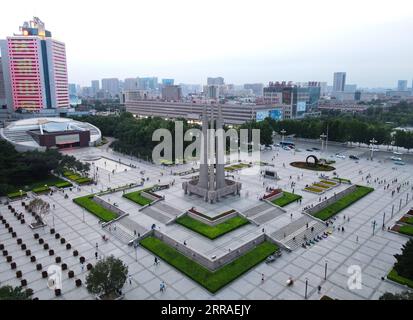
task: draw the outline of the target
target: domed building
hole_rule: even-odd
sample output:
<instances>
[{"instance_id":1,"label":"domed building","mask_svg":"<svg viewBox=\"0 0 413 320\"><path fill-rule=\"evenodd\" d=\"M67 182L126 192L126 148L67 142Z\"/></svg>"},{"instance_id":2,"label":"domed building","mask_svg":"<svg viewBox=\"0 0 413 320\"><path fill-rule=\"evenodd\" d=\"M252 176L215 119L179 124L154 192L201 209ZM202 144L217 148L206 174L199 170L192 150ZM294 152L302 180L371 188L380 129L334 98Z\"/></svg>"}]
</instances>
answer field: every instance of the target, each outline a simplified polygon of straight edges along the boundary
<instances>
[{"instance_id":1,"label":"domed building","mask_svg":"<svg viewBox=\"0 0 413 320\"><path fill-rule=\"evenodd\" d=\"M44 151L50 148L57 148L59 149L94 146L101 141L101 131L96 127L88 123L76 121L68 118L51 117L44 117L42 118L34 118L21 120L11 123L6 127L0 129L0 134L1 138L9 142L15 146L16 150L22 152L35 150Z\"/></svg>"}]
</instances>

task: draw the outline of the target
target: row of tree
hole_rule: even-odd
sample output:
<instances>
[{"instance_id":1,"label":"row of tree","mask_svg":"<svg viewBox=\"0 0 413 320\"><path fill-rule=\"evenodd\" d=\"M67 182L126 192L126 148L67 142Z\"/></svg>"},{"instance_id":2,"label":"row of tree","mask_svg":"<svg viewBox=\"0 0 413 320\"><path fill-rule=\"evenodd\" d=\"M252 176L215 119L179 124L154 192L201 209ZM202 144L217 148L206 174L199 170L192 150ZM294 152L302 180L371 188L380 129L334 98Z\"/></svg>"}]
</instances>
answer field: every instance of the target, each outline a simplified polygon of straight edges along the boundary
<instances>
[{"instance_id":1,"label":"row of tree","mask_svg":"<svg viewBox=\"0 0 413 320\"><path fill-rule=\"evenodd\" d=\"M80 172L85 172L89 171L90 165L86 163L82 163L72 156L63 155L56 150L50 150L43 152L34 151L30 152L19 153L15 150L14 146L7 142L2 140L0 143L0 194L6 194L13 191L22 186L31 184L43 180L49 176L52 170L57 173L62 173L66 170L72 170Z\"/></svg>"}]
</instances>

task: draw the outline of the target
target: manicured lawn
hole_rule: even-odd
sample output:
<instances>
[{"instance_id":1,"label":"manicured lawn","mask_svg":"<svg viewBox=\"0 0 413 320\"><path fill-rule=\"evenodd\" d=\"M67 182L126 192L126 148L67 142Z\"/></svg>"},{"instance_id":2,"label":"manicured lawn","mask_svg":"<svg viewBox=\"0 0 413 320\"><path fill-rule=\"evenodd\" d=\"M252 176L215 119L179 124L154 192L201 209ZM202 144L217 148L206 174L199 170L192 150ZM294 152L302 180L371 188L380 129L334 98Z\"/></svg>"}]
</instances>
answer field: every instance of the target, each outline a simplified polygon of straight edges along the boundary
<instances>
[{"instance_id":1,"label":"manicured lawn","mask_svg":"<svg viewBox=\"0 0 413 320\"><path fill-rule=\"evenodd\" d=\"M92 179L87 177L83 177L76 173L71 171L65 171L63 174L66 178L80 185L84 184L88 184L92 182L93 181Z\"/></svg>"},{"instance_id":2,"label":"manicured lawn","mask_svg":"<svg viewBox=\"0 0 413 320\"><path fill-rule=\"evenodd\" d=\"M401 222L402 221L405 223L413 225L413 217L405 216L401 218Z\"/></svg>"},{"instance_id":3,"label":"manicured lawn","mask_svg":"<svg viewBox=\"0 0 413 320\"><path fill-rule=\"evenodd\" d=\"M143 247L149 250L186 275L204 287L211 292L214 293L259 263L278 250L277 246L268 242L264 242L246 253L234 261L226 265L214 272L210 271L201 265L180 253L175 249L156 238L152 237L147 237L140 242Z\"/></svg>"},{"instance_id":4,"label":"manicured lawn","mask_svg":"<svg viewBox=\"0 0 413 320\"><path fill-rule=\"evenodd\" d=\"M283 196L279 198L272 201L271 202L278 206L283 207L302 198L302 196L300 195L294 194L284 191L283 192Z\"/></svg>"},{"instance_id":5,"label":"manicured lawn","mask_svg":"<svg viewBox=\"0 0 413 320\"><path fill-rule=\"evenodd\" d=\"M215 226L210 226L195 219L185 215L177 219L176 222L191 230L200 234L212 240L217 238L242 226L249 223L248 220L240 216L236 216L225 221Z\"/></svg>"},{"instance_id":6,"label":"manicured lawn","mask_svg":"<svg viewBox=\"0 0 413 320\"><path fill-rule=\"evenodd\" d=\"M352 204L356 202L374 190L373 188L362 186L356 186L356 189L351 193L338 200L325 208L314 214L315 217L322 220L326 220L338 213Z\"/></svg>"},{"instance_id":7,"label":"manicured lawn","mask_svg":"<svg viewBox=\"0 0 413 320\"><path fill-rule=\"evenodd\" d=\"M72 187L73 186L72 183L65 181L60 183L55 184L55 187L60 188Z\"/></svg>"},{"instance_id":8,"label":"manicured lawn","mask_svg":"<svg viewBox=\"0 0 413 320\"><path fill-rule=\"evenodd\" d=\"M141 190L129 193L124 194L123 197L124 197L140 205L140 206L144 206L153 202L153 201L149 199L142 196L141 193L142 192L149 189L144 189L146 190Z\"/></svg>"},{"instance_id":9,"label":"manicured lawn","mask_svg":"<svg viewBox=\"0 0 413 320\"><path fill-rule=\"evenodd\" d=\"M224 170L227 171L232 171L239 170L241 169L251 167L247 164L241 163L237 164L231 165L227 167L226 166Z\"/></svg>"},{"instance_id":10,"label":"manicured lawn","mask_svg":"<svg viewBox=\"0 0 413 320\"><path fill-rule=\"evenodd\" d=\"M93 199L93 195L89 195L81 197L75 198L72 200L77 204L96 216L102 220L106 222L110 221L118 217L117 216L114 212L113 212L105 208L92 200Z\"/></svg>"},{"instance_id":11,"label":"manicured lawn","mask_svg":"<svg viewBox=\"0 0 413 320\"><path fill-rule=\"evenodd\" d=\"M413 288L413 280L400 276L395 269L392 269L387 276L387 278L403 285L407 285L408 287Z\"/></svg>"},{"instance_id":12,"label":"manicured lawn","mask_svg":"<svg viewBox=\"0 0 413 320\"><path fill-rule=\"evenodd\" d=\"M398 232L404 234L411 236L413 236L413 226L409 225L404 225L399 228Z\"/></svg>"},{"instance_id":13,"label":"manicured lawn","mask_svg":"<svg viewBox=\"0 0 413 320\"><path fill-rule=\"evenodd\" d=\"M335 167L327 165L321 164L317 164L315 165L311 163L307 164L306 162L291 162L290 164L291 166L303 169L311 170L316 171L331 171L335 170Z\"/></svg>"}]
</instances>

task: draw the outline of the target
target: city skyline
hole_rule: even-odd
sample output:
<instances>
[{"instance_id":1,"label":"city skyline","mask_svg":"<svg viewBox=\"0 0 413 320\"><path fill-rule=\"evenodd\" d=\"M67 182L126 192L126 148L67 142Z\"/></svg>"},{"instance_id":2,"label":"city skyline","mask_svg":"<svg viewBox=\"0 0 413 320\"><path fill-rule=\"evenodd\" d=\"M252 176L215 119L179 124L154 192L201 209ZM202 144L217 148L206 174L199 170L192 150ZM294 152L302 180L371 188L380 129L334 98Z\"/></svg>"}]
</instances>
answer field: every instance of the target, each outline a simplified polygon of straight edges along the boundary
<instances>
[{"instance_id":1,"label":"city skyline","mask_svg":"<svg viewBox=\"0 0 413 320\"><path fill-rule=\"evenodd\" d=\"M406 37L409 30L413 30L413 5L406 0L395 0L390 8L384 1L365 1L361 3L350 1L345 6L320 0L309 3L298 1L295 5L302 10L293 10L288 3L260 1L252 6L244 1L239 2L212 3L208 6L184 0L172 3L161 1L155 4L139 3L123 0L121 6L105 8L105 4L93 2L82 3L81 11L77 6L65 6L65 14L56 15L49 0L34 4L25 1L3 5L4 11L11 12L0 21L0 39L18 32L18 26L30 16L39 16L56 37L66 43L69 81L87 87L91 80L116 77L122 79L138 76L156 76L160 78L174 78L177 83L205 83L208 76L223 76L227 83L267 83L274 80L313 81L333 82L333 73L340 70L347 72L349 83L357 83L359 87L397 87L397 80L406 79L410 82L413 77L413 65L409 62L413 53L413 47ZM89 15L98 4L99 15ZM339 18L352 23L336 23ZM281 14L288 11L295 13L292 15ZM153 13L144 15L140 12ZM193 10L179 10L185 8Z\"/></svg>"}]
</instances>

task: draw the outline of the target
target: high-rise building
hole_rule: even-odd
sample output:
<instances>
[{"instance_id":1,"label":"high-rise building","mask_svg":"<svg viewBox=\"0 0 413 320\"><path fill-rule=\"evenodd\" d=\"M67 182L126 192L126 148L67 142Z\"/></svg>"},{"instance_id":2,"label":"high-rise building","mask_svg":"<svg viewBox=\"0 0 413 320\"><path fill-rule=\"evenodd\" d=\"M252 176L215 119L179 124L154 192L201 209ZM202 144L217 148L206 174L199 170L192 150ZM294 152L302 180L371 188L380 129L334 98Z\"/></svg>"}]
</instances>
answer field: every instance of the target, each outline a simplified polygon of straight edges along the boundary
<instances>
[{"instance_id":1,"label":"high-rise building","mask_svg":"<svg viewBox=\"0 0 413 320\"><path fill-rule=\"evenodd\" d=\"M345 84L344 91L344 92L348 92L352 93L356 92L357 88L357 85L355 84Z\"/></svg>"},{"instance_id":2,"label":"high-rise building","mask_svg":"<svg viewBox=\"0 0 413 320\"><path fill-rule=\"evenodd\" d=\"M132 91L137 90L137 78L126 78L124 81L123 87L123 91Z\"/></svg>"},{"instance_id":3,"label":"high-rise building","mask_svg":"<svg viewBox=\"0 0 413 320\"><path fill-rule=\"evenodd\" d=\"M105 78L107 79L102 79L102 90L106 93L107 93L113 98L120 93L120 88L119 79L117 78Z\"/></svg>"},{"instance_id":4,"label":"high-rise building","mask_svg":"<svg viewBox=\"0 0 413 320\"><path fill-rule=\"evenodd\" d=\"M158 88L158 78L156 77L145 77L141 78L138 78L138 89L141 90L157 90Z\"/></svg>"},{"instance_id":5,"label":"high-rise building","mask_svg":"<svg viewBox=\"0 0 413 320\"><path fill-rule=\"evenodd\" d=\"M99 80L92 80L91 83L92 90L93 94L93 96L96 96L100 89L100 84Z\"/></svg>"},{"instance_id":6,"label":"high-rise building","mask_svg":"<svg viewBox=\"0 0 413 320\"><path fill-rule=\"evenodd\" d=\"M207 80L207 85L224 85L224 78L222 77L208 77Z\"/></svg>"},{"instance_id":7,"label":"high-rise building","mask_svg":"<svg viewBox=\"0 0 413 320\"><path fill-rule=\"evenodd\" d=\"M174 79L162 79L161 82L162 80L162 85L165 86L173 86L174 84Z\"/></svg>"},{"instance_id":8,"label":"high-rise building","mask_svg":"<svg viewBox=\"0 0 413 320\"><path fill-rule=\"evenodd\" d=\"M5 84L4 80L3 69L1 61L1 56L0 59L0 107L3 107L1 106L6 105L6 99Z\"/></svg>"},{"instance_id":9,"label":"high-rise building","mask_svg":"<svg viewBox=\"0 0 413 320\"><path fill-rule=\"evenodd\" d=\"M336 92L342 92L345 90L346 74L345 72L335 72L334 74L333 87L333 91Z\"/></svg>"},{"instance_id":10,"label":"high-rise building","mask_svg":"<svg viewBox=\"0 0 413 320\"><path fill-rule=\"evenodd\" d=\"M69 95L77 95L77 88L76 84L73 83L69 83L68 85L69 91Z\"/></svg>"},{"instance_id":11,"label":"high-rise building","mask_svg":"<svg viewBox=\"0 0 413 320\"><path fill-rule=\"evenodd\" d=\"M167 85L162 88L162 99L169 101L180 101L182 97L182 91L180 86L174 85Z\"/></svg>"},{"instance_id":12,"label":"high-rise building","mask_svg":"<svg viewBox=\"0 0 413 320\"><path fill-rule=\"evenodd\" d=\"M407 82L409 81L405 80L398 80L397 91L407 91Z\"/></svg>"},{"instance_id":13,"label":"high-rise building","mask_svg":"<svg viewBox=\"0 0 413 320\"><path fill-rule=\"evenodd\" d=\"M34 17L32 21L24 23L20 28L21 34L8 37L4 40L0 41L6 96L8 108L15 110L22 109L34 111L41 111L42 109L63 108L69 107L69 95L65 45L64 43L51 38L51 32L45 29L44 23L38 18Z\"/></svg>"}]
</instances>

